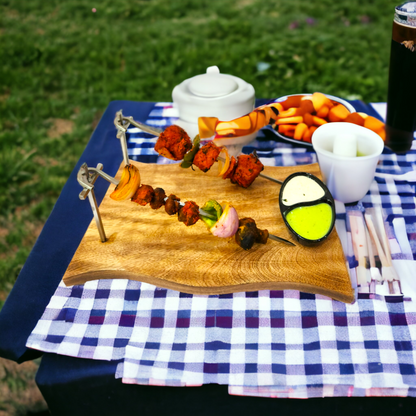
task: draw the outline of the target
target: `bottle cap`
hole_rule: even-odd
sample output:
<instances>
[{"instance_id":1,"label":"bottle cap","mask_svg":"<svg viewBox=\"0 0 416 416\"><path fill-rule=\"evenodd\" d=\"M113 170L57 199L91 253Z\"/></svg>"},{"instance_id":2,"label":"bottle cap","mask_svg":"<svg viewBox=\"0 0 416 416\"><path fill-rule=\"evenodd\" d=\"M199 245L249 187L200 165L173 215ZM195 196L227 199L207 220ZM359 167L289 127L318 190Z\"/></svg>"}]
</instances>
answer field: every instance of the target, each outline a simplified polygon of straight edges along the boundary
<instances>
[{"instance_id":1,"label":"bottle cap","mask_svg":"<svg viewBox=\"0 0 416 416\"><path fill-rule=\"evenodd\" d=\"M394 20L395 22L403 25L412 27L416 27L416 0L411 2L406 2L400 5L395 8L395 13Z\"/></svg>"}]
</instances>

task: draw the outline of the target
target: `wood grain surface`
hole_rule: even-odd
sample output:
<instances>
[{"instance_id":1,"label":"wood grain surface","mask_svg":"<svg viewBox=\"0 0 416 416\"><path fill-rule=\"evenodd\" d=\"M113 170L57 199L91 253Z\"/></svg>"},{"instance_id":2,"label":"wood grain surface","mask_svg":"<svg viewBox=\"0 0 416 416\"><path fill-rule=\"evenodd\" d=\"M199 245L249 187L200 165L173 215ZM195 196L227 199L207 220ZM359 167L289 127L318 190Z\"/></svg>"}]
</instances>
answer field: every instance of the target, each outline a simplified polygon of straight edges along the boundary
<instances>
[{"instance_id":1,"label":"wood grain surface","mask_svg":"<svg viewBox=\"0 0 416 416\"><path fill-rule=\"evenodd\" d=\"M108 196L114 189L114 184L110 186L100 206L100 211L108 240L102 244L94 220L90 225L63 278L64 283L68 286L96 279L119 278L133 279L192 294L219 294L267 289L291 289L325 295L346 303L353 302L354 296L341 244L335 229L324 243L315 247L305 247L295 241L285 226L279 210L279 197L280 185L260 177L247 189L243 189L217 176L216 165L207 173L180 168L177 164L160 165L131 162L139 168L142 183L164 189L167 195L173 193L183 201L194 200L200 207L209 199L231 202L241 218L247 216L255 219L259 228L266 229L271 233L297 243L295 247L269 240L265 245L257 244L248 251L242 249L231 239L224 239L213 236L201 220L189 227L178 221L177 216L169 216L164 209L152 210L149 205L144 207L130 201L115 202ZM320 177L318 164L293 167L265 167L263 173L281 180L294 172L305 171ZM122 163L116 177L121 177Z\"/></svg>"}]
</instances>

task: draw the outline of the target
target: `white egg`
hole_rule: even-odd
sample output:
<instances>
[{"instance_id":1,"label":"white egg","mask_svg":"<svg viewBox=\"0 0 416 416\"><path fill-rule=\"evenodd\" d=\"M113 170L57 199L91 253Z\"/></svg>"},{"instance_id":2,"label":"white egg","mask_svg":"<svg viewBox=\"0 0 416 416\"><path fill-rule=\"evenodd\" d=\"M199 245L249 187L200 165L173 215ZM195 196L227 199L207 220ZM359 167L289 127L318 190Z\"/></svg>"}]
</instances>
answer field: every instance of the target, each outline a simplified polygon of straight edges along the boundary
<instances>
[{"instance_id":1,"label":"white egg","mask_svg":"<svg viewBox=\"0 0 416 416\"><path fill-rule=\"evenodd\" d=\"M333 153L340 156L351 157L357 157L357 138L355 135L347 133L339 133L334 137L333 146Z\"/></svg>"}]
</instances>

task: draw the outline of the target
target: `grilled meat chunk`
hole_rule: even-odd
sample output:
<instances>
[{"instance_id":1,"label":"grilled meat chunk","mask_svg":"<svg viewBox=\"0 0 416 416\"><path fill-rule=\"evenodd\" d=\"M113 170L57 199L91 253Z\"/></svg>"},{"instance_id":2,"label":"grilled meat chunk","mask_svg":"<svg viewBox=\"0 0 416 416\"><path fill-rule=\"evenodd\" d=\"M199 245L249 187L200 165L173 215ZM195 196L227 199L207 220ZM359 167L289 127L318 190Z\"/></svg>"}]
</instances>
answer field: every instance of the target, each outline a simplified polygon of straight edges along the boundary
<instances>
[{"instance_id":1,"label":"grilled meat chunk","mask_svg":"<svg viewBox=\"0 0 416 416\"><path fill-rule=\"evenodd\" d=\"M174 215L178 213L180 206L179 202L181 198L177 198L175 195L171 194L170 194L165 203L165 210L168 215Z\"/></svg>"},{"instance_id":2,"label":"grilled meat chunk","mask_svg":"<svg viewBox=\"0 0 416 416\"><path fill-rule=\"evenodd\" d=\"M231 182L239 185L245 188L249 187L256 178L264 168L264 165L260 161L256 155L251 154L249 155L240 155L238 158L236 167L230 178Z\"/></svg>"},{"instance_id":3,"label":"grilled meat chunk","mask_svg":"<svg viewBox=\"0 0 416 416\"><path fill-rule=\"evenodd\" d=\"M268 230L261 230L257 228L255 220L251 218L247 217L239 220L239 227L237 232L235 235L235 240L237 244L245 250L248 250L256 243L266 244L269 235Z\"/></svg>"},{"instance_id":4,"label":"grilled meat chunk","mask_svg":"<svg viewBox=\"0 0 416 416\"><path fill-rule=\"evenodd\" d=\"M178 215L178 220L182 222L187 226L190 226L194 224L200 219L199 214L199 206L193 201L187 201L184 205L183 207L180 207Z\"/></svg>"},{"instance_id":5,"label":"grilled meat chunk","mask_svg":"<svg viewBox=\"0 0 416 416\"><path fill-rule=\"evenodd\" d=\"M164 189L159 187L154 189L154 195L150 203L151 208L154 209L158 209L162 206L165 205L165 199L166 195Z\"/></svg>"},{"instance_id":6,"label":"grilled meat chunk","mask_svg":"<svg viewBox=\"0 0 416 416\"><path fill-rule=\"evenodd\" d=\"M153 200L155 193L154 189L149 185L141 185L136 191L132 198L131 199L132 201L137 203L140 205L144 206L151 202Z\"/></svg>"},{"instance_id":7,"label":"grilled meat chunk","mask_svg":"<svg viewBox=\"0 0 416 416\"><path fill-rule=\"evenodd\" d=\"M208 143L201 147L196 154L192 163L204 172L207 172L212 166L215 162L218 156L221 151L221 149L212 142L208 142Z\"/></svg>"},{"instance_id":8,"label":"grilled meat chunk","mask_svg":"<svg viewBox=\"0 0 416 416\"><path fill-rule=\"evenodd\" d=\"M176 125L173 125L166 128L160 135L157 141L155 146L155 150L161 155L169 159L178 161L183 159L185 155L192 147L192 143L190 138L184 129Z\"/></svg>"}]
</instances>

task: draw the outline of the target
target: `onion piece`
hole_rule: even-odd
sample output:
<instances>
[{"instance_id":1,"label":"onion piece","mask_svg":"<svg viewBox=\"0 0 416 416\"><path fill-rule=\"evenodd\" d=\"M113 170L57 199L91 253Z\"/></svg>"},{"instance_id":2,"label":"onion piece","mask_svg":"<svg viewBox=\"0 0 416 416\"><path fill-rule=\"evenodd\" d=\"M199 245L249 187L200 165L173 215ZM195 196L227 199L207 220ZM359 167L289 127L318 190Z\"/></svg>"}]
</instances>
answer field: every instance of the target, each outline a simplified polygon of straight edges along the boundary
<instances>
[{"instance_id":1,"label":"onion piece","mask_svg":"<svg viewBox=\"0 0 416 416\"><path fill-rule=\"evenodd\" d=\"M114 200L119 201L126 200L132 198L135 193L139 187L141 182L140 174L138 168L131 164L130 165L126 165L123 169L120 181L113 192L109 196Z\"/></svg>"},{"instance_id":2,"label":"onion piece","mask_svg":"<svg viewBox=\"0 0 416 416\"><path fill-rule=\"evenodd\" d=\"M218 176L221 176L227 171L230 164L230 156L226 147L223 147L218 157ZM220 160L223 159L225 160Z\"/></svg>"},{"instance_id":3,"label":"onion piece","mask_svg":"<svg viewBox=\"0 0 416 416\"><path fill-rule=\"evenodd\" d=\"M239 225L239 220L237 212L234 207L229 204L228 203L225 207L221 216L214 226L210 228L210 232L215 236L225 238L231 237L235 235L238 229Z\"/></svg>"}]
</instances>

